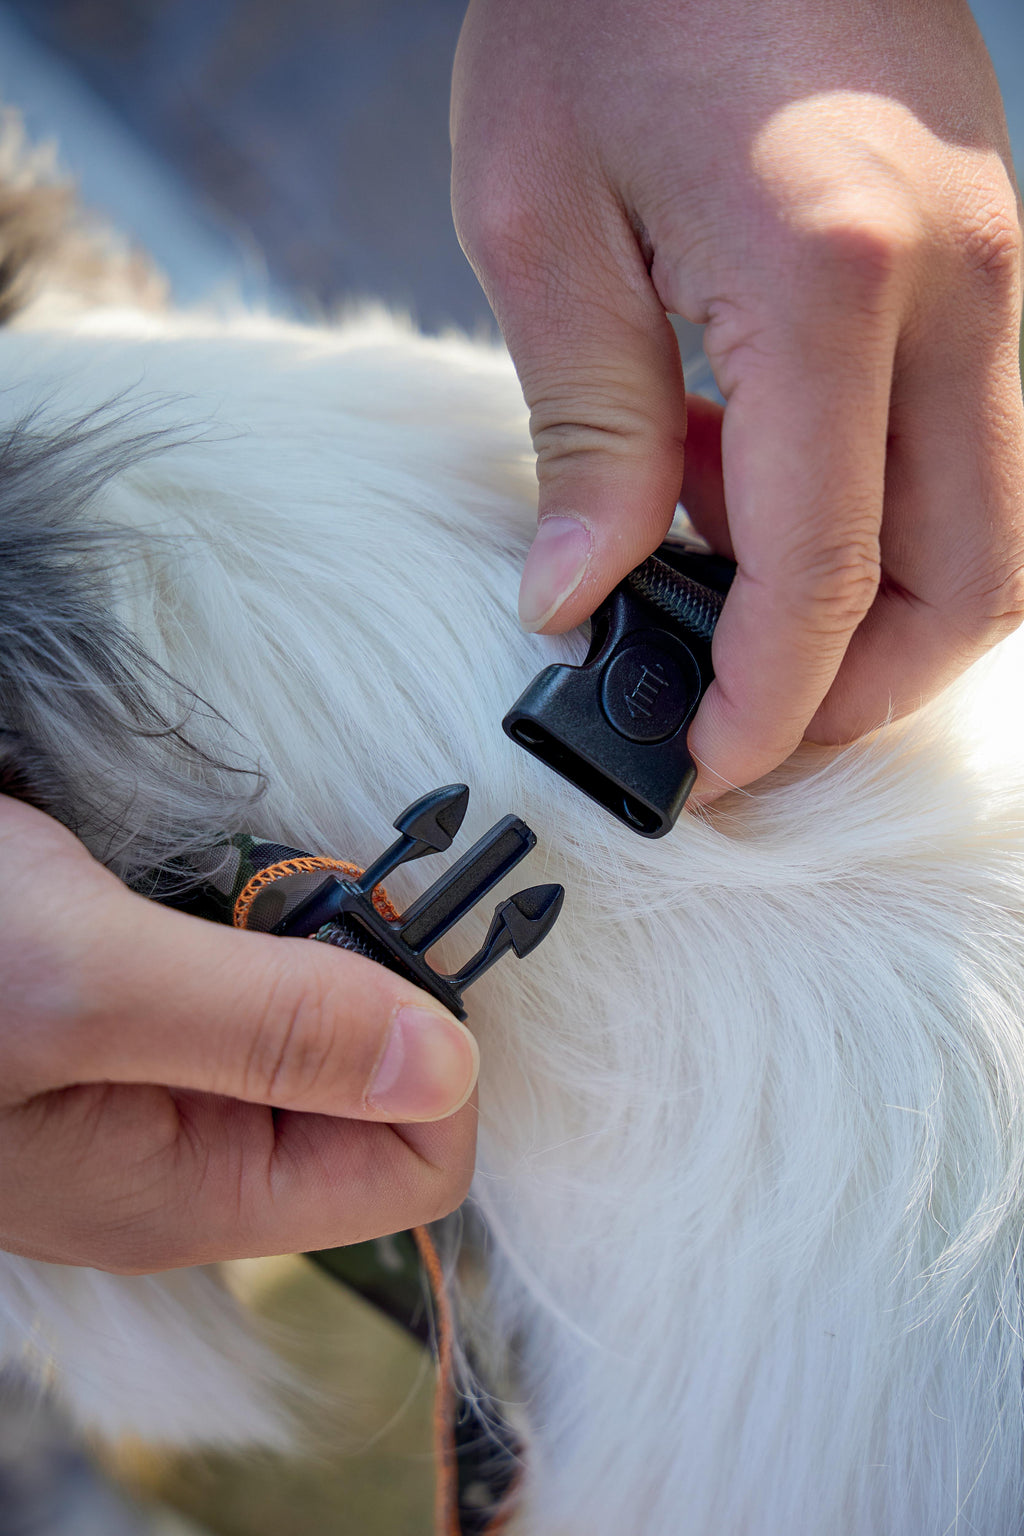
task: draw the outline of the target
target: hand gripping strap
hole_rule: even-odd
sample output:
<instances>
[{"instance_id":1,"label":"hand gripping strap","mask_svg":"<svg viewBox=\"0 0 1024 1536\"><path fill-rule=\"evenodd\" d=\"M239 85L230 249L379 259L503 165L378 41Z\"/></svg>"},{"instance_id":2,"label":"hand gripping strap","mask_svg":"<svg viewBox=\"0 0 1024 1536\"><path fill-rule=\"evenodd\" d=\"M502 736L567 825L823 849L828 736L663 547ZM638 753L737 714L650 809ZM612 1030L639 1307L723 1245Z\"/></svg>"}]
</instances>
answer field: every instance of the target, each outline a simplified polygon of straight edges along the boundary
<instances>
[{"instance_id":1,"label":"hand gripping strap","mask_svg":"<svg viewBox=\"0 0 1024 1536\"><path fill-rule=\"evenodd\" d=\"M432 1344L436 1365L433 1430L435 1466L434 1536L500 1536L512 1514L521 1474L519 1445L508 1427L497 1420L494 1402L482 1406L461 1401L454 1379L452 1309L442 1262L429 1228L420 1225L410 1232L418 1258L418 1272L407 1287L391 1285L378 1273L377 1247L373 1242L308 1255L334 1277L374 1303L423 1342ZM364 872L354 863L247 840L243 866L235 879L245 878L233 901L230 918L235 927L268 932L283 909L298 904L325 873L338 873L355 880ZM397 921L400 915L381 885L373 889L373 905L387 921ZM431 1317L425 1329L423 1315L424 1292L429 1300ZM282 899L261 902L270 893ZM273 860L261 866L261 856Z\"/></svg>"}]
</instances>

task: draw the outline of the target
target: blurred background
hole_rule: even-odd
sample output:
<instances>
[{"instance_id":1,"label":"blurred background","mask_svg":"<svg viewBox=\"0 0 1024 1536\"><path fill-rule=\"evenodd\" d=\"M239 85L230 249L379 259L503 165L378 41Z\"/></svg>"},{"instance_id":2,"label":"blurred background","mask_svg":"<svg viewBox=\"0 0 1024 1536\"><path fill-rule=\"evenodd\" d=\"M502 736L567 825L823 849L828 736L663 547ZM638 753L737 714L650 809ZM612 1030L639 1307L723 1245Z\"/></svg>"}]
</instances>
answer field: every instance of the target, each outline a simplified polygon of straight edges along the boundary
<instances>
[{"instance_id":1,"label":"blurred background","mask_svg":"<svg viewBox=\"0 0 1024 1536\"><path fill-rule=\"evenodd\" d=\"M424 328L490 326L490 313L459 250L449 216L448 84L465 0L10 0L0 6L0 96L20 107L33 137L57 136L64 162L80 181L85 197L154 254L171 277L176 299L187 303L241 280L250 295L267 294L298 308L330 308L343 299L371 296L411 310Z\"/></svg>"},{"instance_id":2,"label":"blurred background","mask_svg":"<svg viewBox=\"0 0 1024 1536\"><path fill-rule=\"evenodd\" d=\"M328 314L353 299L378 298L410 312L423 328L493 333L493 320L452 233L448 203L447 83L465 0L0 0L0 100L19 108L33 140L53 140L86 200L158 260L179 304L236 296L300 315ZM76 1443L53 1409L12 1376L0 1377L0 1536L335 1536L426 1536L430 1529L430 1382L421 1353L399 1330L297 1258L240 1266L238 1283L279 1332L285 1350L320 1391L311 1454L301 1459L166 1456L127 1445L92 1454ZM1000 76L1018 165L1024 165L1024 0L976 0L974 8Z\"/></svg>"}]
</instances>

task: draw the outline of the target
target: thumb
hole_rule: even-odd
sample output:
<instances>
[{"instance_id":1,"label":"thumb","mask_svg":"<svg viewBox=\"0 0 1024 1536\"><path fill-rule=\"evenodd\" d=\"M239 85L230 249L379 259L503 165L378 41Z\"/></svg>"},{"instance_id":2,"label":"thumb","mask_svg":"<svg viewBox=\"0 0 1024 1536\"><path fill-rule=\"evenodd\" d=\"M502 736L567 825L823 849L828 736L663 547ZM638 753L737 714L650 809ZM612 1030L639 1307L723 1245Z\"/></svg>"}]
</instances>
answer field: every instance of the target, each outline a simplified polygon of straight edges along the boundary
<instances>
[{"instance_id":1,"label":"thumb","mask_svg":"<svg viewBox=\"0 0 1024 1536\"><path fill-rule=\"evenodd\" d=\"M505 198L489 216L487 201L477 198L460 209L459 233L502 328L529 407L539 483L539 529L525 566L520 595L520 619L527 630L563 631L583 621L613 586L662 541L671 521L682 484L686 410L681 363L674 333L652 284L635 234L618 205L599 198L581 210L579 187L570 187L546 209L531 204L529 215L517 214Z\"/></svg>"},{"instance_id":2,"label":"thumb","mask_svg":"<svg viewBox=\"0 0 1024 1536\"><path fill-rule=\"evenodd\" d=\"M478 1053L473 1036L436 1001L374 961L321 944L232 930L158 906L118 886L103 904L103 926L86 956L80 994L87 1004L64 1030L60 1061L65 1082L150 1083L208 1092L263 1105L349 1118L395 1122L436 1120L449 1116L466 1102L477 1079Z\"/></svg>"}]
</instances>

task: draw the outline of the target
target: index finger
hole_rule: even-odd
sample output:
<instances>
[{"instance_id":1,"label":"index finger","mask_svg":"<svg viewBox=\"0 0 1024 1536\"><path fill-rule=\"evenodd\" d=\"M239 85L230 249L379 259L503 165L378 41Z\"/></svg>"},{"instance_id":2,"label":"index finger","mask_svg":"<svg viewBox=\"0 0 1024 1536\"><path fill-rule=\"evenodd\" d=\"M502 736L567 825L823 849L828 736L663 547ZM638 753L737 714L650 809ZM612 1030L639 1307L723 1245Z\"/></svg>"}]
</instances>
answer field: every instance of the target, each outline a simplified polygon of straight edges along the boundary
<instances>
[{"instance_id":1,"label":"index finger","mask_svg":"<svg viewBox=\"0 0 1024 1536\"><path fill-rule=\"evenodd\" d=\"M724 491L738 571L716 630L713 646L715 680L702 701L689 735L690 750L699 767L698 796L709 800L729 787L750 783L778 765L795 749L835 677L855 629L871 607L878 588L889 401L896 330L853 322L819 331L812 326L764 334L731 359L722 440Z\"/></svg>"}]
</instances>

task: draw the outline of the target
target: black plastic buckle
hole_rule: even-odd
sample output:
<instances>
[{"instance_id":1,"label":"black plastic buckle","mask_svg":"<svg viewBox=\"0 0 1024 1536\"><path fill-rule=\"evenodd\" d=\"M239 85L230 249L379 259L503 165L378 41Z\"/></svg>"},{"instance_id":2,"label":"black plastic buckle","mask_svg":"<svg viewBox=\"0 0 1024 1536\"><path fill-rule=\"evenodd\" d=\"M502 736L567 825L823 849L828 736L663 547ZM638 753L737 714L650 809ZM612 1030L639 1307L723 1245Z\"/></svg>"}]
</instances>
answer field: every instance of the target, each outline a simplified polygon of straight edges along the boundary
<instances>
[{"instance_id":1,"label":"black plastic buckle","mask_svg":"<svg viewBox=\"0 0 1024 1536\"><path fill-rule=\"evenodd\" d=\"M272 931L290 937L310 937L364 954L430 992L461 1020L466 1017L460 993L511 949L521 959L543 941L559 917L565 889L555 883L520 891L497 906L483 945L455 974L438 974L426 961L425 953L533 849L537 837L519 817L507 815L495 825L395 921L388 921L373 904L372 890L400 865L449 848L462 823L469 802L469 787L458 783L433 791L405 809L393 824L401 836L355 880L331 876Z\"/></svg>"},{"instance_id":2,"label":"black plastic buckle","mask_svg":"<svg viewBox=\"0 0 1024 1536\"><path fill-rule=\"evenodd\" d=\"M590 649L582 665L554 664L540 672L502 721L505 732L516 742L644 837L662 837L675 824L697 775L686 745L687 727L713 677L710 641L736 567L731 562L678 540L668 540L611 592L593 614Z\"/></svg>"}]
</instances>

